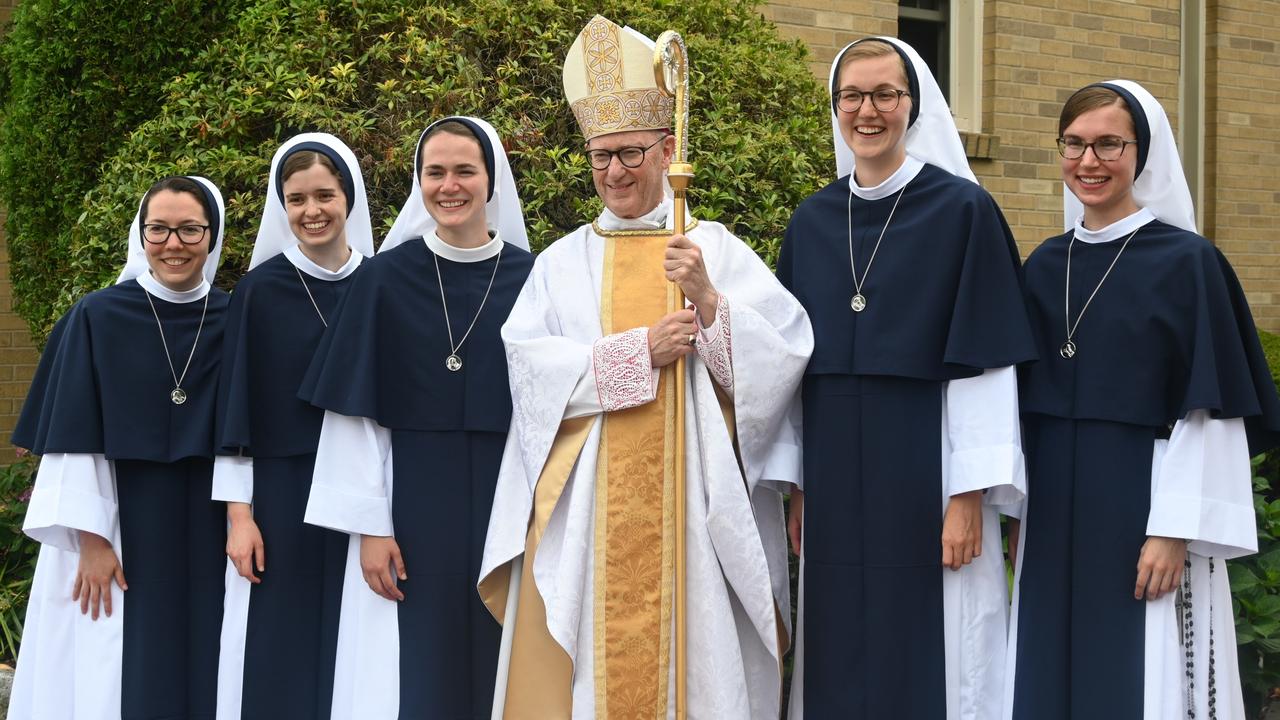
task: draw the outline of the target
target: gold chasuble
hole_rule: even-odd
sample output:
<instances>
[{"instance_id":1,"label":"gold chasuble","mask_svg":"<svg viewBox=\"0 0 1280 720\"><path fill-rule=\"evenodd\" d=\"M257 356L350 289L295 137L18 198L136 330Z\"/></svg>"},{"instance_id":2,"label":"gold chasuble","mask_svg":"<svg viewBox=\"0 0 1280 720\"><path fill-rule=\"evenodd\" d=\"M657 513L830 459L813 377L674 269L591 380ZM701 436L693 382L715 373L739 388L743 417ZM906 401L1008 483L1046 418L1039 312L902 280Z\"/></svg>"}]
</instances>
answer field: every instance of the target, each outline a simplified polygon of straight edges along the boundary
<instances>
[{"instance_id":1,"label":"gold chasuble","mask_svg":"<svg viewBox=\"0 0 1280 720\"><path fill-rule=\"evenodd\" d=\"M655 402L598 416L602 423L595 487L594 588L594 685L598 720L650 720L667 717L669 687L674 551L675 398L672 365L662 370ZM534 506L526 543L504 714L505 720L551 720L572 717L572 661L548 631L545 606L532 577L536 548L597 417L563 420L535 489ZM669 236L629 232L600 232L606 244L601 295L602 335L653 325L675 303L675 287L665 279L662 267ZM481 593L496 618L504 618L510 565L482 582Z\"/></svg>"}]
</instances>

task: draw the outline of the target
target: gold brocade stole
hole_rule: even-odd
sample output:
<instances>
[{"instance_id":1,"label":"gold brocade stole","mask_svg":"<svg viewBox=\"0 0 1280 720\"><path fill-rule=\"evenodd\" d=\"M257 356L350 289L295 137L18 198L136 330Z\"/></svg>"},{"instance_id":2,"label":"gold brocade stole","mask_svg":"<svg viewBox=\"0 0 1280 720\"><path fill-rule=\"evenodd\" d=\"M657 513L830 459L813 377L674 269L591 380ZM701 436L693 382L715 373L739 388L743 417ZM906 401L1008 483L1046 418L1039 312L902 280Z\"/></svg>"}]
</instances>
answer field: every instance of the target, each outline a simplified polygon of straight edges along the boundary
<instances>
[{"instance_id":1,"label":"gold brocade stole","mask_svg":"<svg viewBox=\"0 0 1280 720\"><path fill-rule=\"evenodd\" d=\"M596 476L593 660L597 719L666 718L674 558L674 386L671 366L661 373L657 401L636 408L604 414ZM572 716L573 661L548 631L545 604L532 576L538 545L597 417L567 419L561 423L535 488L519 588L503 720L567 720ZM627 235L607 237L602 287L601 320L604 334L653 324L666 313L675 291L661 270L668 237ZM495 569L479 583L480 596L499 623L505 615L512 566L509 562Z\"/></svg>"},{"instance_id":2,"label":"gold brocade stole","mask_svg":"<svg viewBox=\"0 0 1280 720\"><path fill-rule=\"evenodd\" d=\"M604 720L649 720L667 717L674 558L675 401L672 365L662 371L655 402L605 414L596 477L594 592L594 672L597 719ZM666 281L662 266L669 235L648 236L606 237L601 310L602 331L606 335L638 327L649 327L667 313L675 299L675 287Z\"/></svg>"}]
</instances>

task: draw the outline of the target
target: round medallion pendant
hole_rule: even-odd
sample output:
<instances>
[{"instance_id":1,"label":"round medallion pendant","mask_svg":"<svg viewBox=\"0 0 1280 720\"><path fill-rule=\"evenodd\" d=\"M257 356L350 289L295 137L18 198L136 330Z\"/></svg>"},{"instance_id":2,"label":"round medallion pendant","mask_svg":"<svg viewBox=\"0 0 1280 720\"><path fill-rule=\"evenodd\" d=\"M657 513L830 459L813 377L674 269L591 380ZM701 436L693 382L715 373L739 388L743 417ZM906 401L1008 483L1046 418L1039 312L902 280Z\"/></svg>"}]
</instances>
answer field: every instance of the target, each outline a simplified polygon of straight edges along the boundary
<instances>
[{"instance_id":1,"label":"round medallion pendant","mask_svg":"<svg viewBox=\"0 0 1280 720\"><path fill-rule=\"evenodd\" d=\"M861 312L867 308L867 301L864 295L857 293L852 297L850 305L852 310L855 312Z\"/></svg>"},{"instance_id":2,"label":"round medallion pendant","mask_svg":"<svg viewBox=\"0 0 1280 720\"><path fill-rule=\"evenodd\" d=\"M1073 358L1077 350L1075 343L1071 340L1068 340L1062 344L1059 351L1060 356L1066 359L1070 359Z\"/></svg>"},{"instance_id":3,"label":"round medallion pendant","mask_svg":"<svg viewBox=\"0 0 1280 720\"><path fill-rule=\"evenodd\" d=\"M188 397L186 392L182 388L178 387L173 389L170 394L171 401L176 405L182 405L187 401Z\"/></svg>"},{"instance_id":4,"label":"round medallion pendant","mask_svg":"<svg viewBox=\"0 0 1280 720\"><path fill-rule=\"evenodd\" d=\"M445 364L448 370L455 372L459 371L463 365L461 358L456 354L451 354L446 359Z\"/></svg>"}]
</instances>

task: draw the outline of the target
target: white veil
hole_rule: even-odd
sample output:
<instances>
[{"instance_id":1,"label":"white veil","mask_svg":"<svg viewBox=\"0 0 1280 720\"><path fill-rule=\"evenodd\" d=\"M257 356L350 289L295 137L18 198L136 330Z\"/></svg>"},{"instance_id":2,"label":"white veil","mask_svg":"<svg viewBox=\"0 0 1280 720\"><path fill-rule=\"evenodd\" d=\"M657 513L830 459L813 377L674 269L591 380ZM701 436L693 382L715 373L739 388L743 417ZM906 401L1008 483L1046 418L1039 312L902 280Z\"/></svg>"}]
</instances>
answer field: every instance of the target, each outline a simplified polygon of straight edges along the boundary
<instances>
[{"instance_id":1,"label":"white veil","mask_svg":"<svg viewBox=\"0 0 1280 720\"><path fill-rule=\"evenodd\" d=\"M216 207L217 218L209 218L217 221L217 231L213 246L202 270L204 278L207 282L212 283L220 264L225 234L225 205L221 192L213 182L203 176L184 176L198 183L205 188ZM138 211L129 227L127 260L125 266L117 279L117 284L131 280L148 272L150 268L142 241L140 225L142 204L140 200Z\"/></svg>"},{"instance_id":2,"label":"white veil","mask_svg":"<svg viewBox=\"0 0 1280 720\"><path fill-rule=\"evenodd\" d=\"M503 241L527 250L528 246L527 232L524 224L521 203L506 154L496 130L487 122L479 118L464 116L450 116L436 121L423 130L415 147L413 180L409 195L378 251L387 251L414 237L423 237L435 230L436 222L427 211L423 201L419 168L423 139L430 130L440 123L451 120L462 120L480 128L486 136L493 160L492 194L485 207L488 228L497 231Z\"/></svg>"}]
</instances>

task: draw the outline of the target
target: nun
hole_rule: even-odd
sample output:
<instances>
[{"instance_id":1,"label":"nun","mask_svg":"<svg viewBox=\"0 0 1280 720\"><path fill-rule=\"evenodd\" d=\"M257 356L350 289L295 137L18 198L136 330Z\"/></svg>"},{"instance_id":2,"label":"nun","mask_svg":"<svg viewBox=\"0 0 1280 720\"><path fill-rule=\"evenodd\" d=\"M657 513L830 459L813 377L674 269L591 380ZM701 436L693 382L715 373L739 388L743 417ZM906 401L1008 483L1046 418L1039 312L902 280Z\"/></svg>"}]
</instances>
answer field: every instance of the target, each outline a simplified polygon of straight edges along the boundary
<instances>
[{"instance_id":1,"label":"nun","mask_svg":"<svg viewBox=\"0 0 1280 720\"><path fill-rule=\"evenodd\" d=\"M451 116L430 125L420 136L414 156L413 188L379 252L355 278L330 322L300 395L325 411L305 521L352 534L338 640L339 675L333 695L333 719L489 718L501 631L477 595L476 585L496 479L511 416L507 366L499 332L532 266L519 200L508 161L495 130L482 119Z\"/></svg>"},{"instance_id":2,"label":"nun","mask_svg":"<svg viewBox=\"0 0 1280 720\"><path fill-rule=\"evenodd\" d=\"M1021 374L1021 404L1030 476L1019 543L1005 717L1045 720L1099 717L1244 719L1226 560L1257 551L1250 457L1280 443L1280 407L1244 294L1226 258L1195 230L1195 214L1167 116L1158 101L1138 83L1117 80L1086 86L1067 99L1058 122L1066 233L1046 240L1026 261L1026 299L1041 358Z\"/></svg>"},{"instance_id":3,"label":"nun","mask_svg":"<svg viewBox=\"0 0 1280 720\"><path fill-rule=\"evenodd\" d=\"M176 176L162 179L148 190L129 229L127 263L116 284L83 297L55 326L13 437L13 443L42 457L23 530L42 545L33 584L9 713L14 718L214 718L223 590L224 507L210 500L214 442L214 411L228 294L211 286L222 247L225 207L219 190L205 178Z\"/></svg>"},{"instance_id":4,"label":"nun","mask_svg":"<svg viewBox=\"0 0 1280 720\"><path fill-rule=\"evenodd\" d=\"M339 611L349 536L303 522L324 412L296 397L302 378L348 284L364 258L373 255L371 220L362 176L355 154L340 139L325 133L304 133L283 143L272 159L264 211L247 274L238 283L230 302L219 388L218 451L213 478L213 499L226 501L228 522L226 599L219 670L219 718L328 717L332 694Z\"/></svg>"},{"instance_id":5,"label":"nun","mask_svg":"<svg viewBox=\"0 0 1280 720\"><path fill-rule=\"evenodd\" d=\"M914 49L894 38L869 38L848 45L831 65L830 106L838 179L805 200L791 219L779 257L778 277L805 307L814 327L815 347L801 388L804 481L792 494L788 525L793 549L802 554L799 637L789 717L868 719L992 718L998 713L1006 637L1007 593L996 504L1018 501L1025 487L1018 423L1015 365L1035 357L1019 286L1019 261L1013 238L996 203L974 180L945 101L931 73Z\"/></svg>"}]
</instances>

